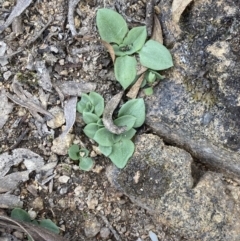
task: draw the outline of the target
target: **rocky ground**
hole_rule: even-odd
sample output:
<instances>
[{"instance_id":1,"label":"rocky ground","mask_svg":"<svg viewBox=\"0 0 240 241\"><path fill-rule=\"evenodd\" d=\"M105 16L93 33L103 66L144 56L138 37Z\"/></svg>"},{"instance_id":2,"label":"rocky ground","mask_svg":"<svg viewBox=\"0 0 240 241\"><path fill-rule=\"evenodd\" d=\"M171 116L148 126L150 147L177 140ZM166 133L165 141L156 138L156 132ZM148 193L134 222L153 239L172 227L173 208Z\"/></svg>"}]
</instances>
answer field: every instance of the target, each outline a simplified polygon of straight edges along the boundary
<instances>
[{"instance_id":1,"label":"rocky ground","mask_svg":"<svg viewBox=\"0 0 240 241\"><path fill-rule=\"evenodd\" d=\"M8 215L13 207L18 206L37 215L36 219L51 218L61 229L61 235L68 240L109 240L150 241L149 231L154 232L160 241L201 240L239 240L240 164L239 143L239 102L240 86L238 81L239 65L238 37L239 33L239 1L194 1L187 6L181 17L180 22L173 22L171 12L171 1L157 1L155 9L162 26L164 43L171 52L174 60L174 68L164 72L166 78L155 87L153 96L145 97L147 108L146 124L138 130L136 140L136 152L126 168L121 171L111 165L110 161L99 153L94 143L88 140L82 130L84 124L79 114L72 129L63 142L58 142L58 136L62 133L64 124L63 111L63 104L69 100L69 92L61 95L62 86L68 86L68 91L73 91L69 84L73 81L82 84L87 90L94 90L102 95L106 101L121 90L120 84L116 82L110 57L99 41L95 20L97 9L104 7L115 9L123 15L130 27L145 24L146 8L146 1L105 1L81 0L74 8L74 23L77 33L74 38L68 16L71 8L65 0L53 1L33 1L20 16L0 34L0 55L8 55L8 58L0 58L0 77L1 97L0 110L1 171L0 200L1 214ZM91 172L83 172L67 155L67 146L71 143L79 144L89 149L95 165ZM0 25L2 25L12 11L15 1L0 1ZM2 240L24 240L24 234L1 227L0 231ZM58 117L54 123L46 122L43 111L38 109L39 104ZM23 101L15 103L13 92ZM18 177L6 177L14 173L18 173ZM6 233L15 235L6 237Z\"/></svg>"},{"instance_id":2,"label":"rocky ground","mask_svg":"<svg viewBox=\"0 0 240 241\"><path fill-rule=\"evenodd\" d=\"M46 171L37 174L40 178L36 180L36 170L30 173L28 177L22 178L21 184L14 188L9 189L12 194L20 199L14 202L13 196L2 196L2 214L9 214L13 206L19 206L27 211L31 210L37 213L37 219L50 218L61 228L61 235L70 240L136 240L140 238L144 240L150 240L148 231L153 231L162 240L180 240L179 236L171 235L166 227L156 224L153 217L147 211L131 202L128 197L111 186L105 173L110 161L94 151L94 144L89 142L82 131L83 124L78 115L77 120L72 130L70 141L77 144L82 144L91 150L91 155L96 163L93 171L87 172L80 171L78 166L69 159L64 150L62 156L58 145L53 152L53 141L61 132L61 126L52 126L45 129L36 125L36 120L26 108L10 102L2 95L3 102L1 107L2 113L1 117L7 120L5 124L1 129L1 153L7 153L11 154L13 150L22 150L20 159L27 157L26 148L42 157L45 165L53 163ZM55 87L46 92L40 85L42 71L50 77L53 86L57 86L65 81L85 82L96 84L96 91L104 96L106 101L121 89L119 84L115 81L111 61L107 52L98 40L99 38L96 28L95 18L97 9L104 7L117 8L128 15L131 20L135 14L136 22L129 24L133 26L145 21L145 2L129 2L127 8L120 3L116 3L109 1L87 1L83 0L76 7L74 21L78 34L76 38L72 37L67 21L68 5L67 1L33 1L21 15L7 28L0 34L2 54L13 54L10 58L2 60L0 79L1 90L12 93L14 76L18 75L21 86L37 99L44 99L47 110L58 107L62 111L60 99ZM12 11L15 1L0 1L1 19L2 23ZM21 172L26 170L26 166L21 163L9 168L14 172ZM24 239L21 233L15 232L15 236L20 240ZM1 229L1 235L3 236L11 230ZM35 68L36 62L43 67ZM40 35L39 33L42 29L46 29ZM7 106L9 111L8 116L6 112ZM14 53L21 48L20 53ZM36 37L35 41L31 40Z\"/></svg>"}]
</instances>

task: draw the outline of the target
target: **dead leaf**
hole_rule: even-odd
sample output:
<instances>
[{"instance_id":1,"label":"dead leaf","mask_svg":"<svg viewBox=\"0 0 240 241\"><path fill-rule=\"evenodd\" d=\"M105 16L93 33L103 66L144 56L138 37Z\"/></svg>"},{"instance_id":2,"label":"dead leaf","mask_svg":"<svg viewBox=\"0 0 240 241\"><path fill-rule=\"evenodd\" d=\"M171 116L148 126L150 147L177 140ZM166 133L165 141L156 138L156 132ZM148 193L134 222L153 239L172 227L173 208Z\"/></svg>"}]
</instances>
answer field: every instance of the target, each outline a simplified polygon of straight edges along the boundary
<instances>
[{"instance_id":1,"label":"dead leaf","mask_svg":"<svg viewBox=\"0 0 240 241\"><path fill-rule=\"evenodd\" d=\"M138 65L137 71L137 75L140 75L145 72L148 68L144 66L140 65L139 67Z\"/></svg>"},{"instance_id":2,"label":"dead leaf","mask_svg":"<svg viewBox=\"0 0 240 241\"><path fill-rule=\"evenodd\" d=\"M110 99L110 101L108 101L104 110L103 116L102 120L106 129L112 133L116 134L120 134L126 131L126 126L118 126L113 123L113 121L112 116L114 111L118 105L122 97L124 92L122 91L121 91Z\"/></svg>"},{"instance_id":3,"label":"dead leaf","mask_svg":"<svg viewBox=\"0 0 240 241\"><path fill-rule=\"evenodd\" d=\"M174 0L172 4L172 19L175 24L177 24L178 23L183 12L190 2L194 1L192 0Z\"/></svg>"},{"instance_id":4,"label":"dead leaf","mask_svg":"<svg viewBox=\"0 0 240 241\"><path fill-rule=\"evenodd\" d=\"M36 68L39 79L38 84L39 82L39 86L40 86L45 90L49 92L51 92L52 88L52 85L49 72L48 69L47 69L44 61L37 61L35 65L35 69Z\"/></svg>"},{"instance_id":5,"label":"dead leaf","mask_svg":"<svg viewBox=\"0 0 240 241\"><path fill-rule=\"evenodd\" d=\"M62 83L58 85L58 87L63 95L66 96L81 96L82 93L88 93L95 90L96 88L96 83L91 83L81 82L81 83L73 81L65 81L67 82L62 82Z\"/></svg>"},{"instance_id":6,"label":"dead leaf","mask_svg":"<svg viewBox=\"0 0 240 241\"><path fill-rule=\"evenodd\" d=\"M0 33L4 31L5 29L6 28L13 22L14 18L18 16L31 4L32 0L18 0L16 5L13 9L11 13L4 24L1 26L0 27Z\"/></svg>"},{"instance_id":7,"label":"dead leaf","mask_svg":"<svg viewBox=\"0 0 240 241\"><path fill-rule=\"evenodd\" d=\"M115 54L114 50L112 46L112 45L107 42L103 40L101 40L102 43L108 51L110 55L113 62L114 63L116 57Z\"/></svg>"},{"instance_id":8,"label":"dead leaf","mask_svg":"<svg viewBox=\"0 0 240 241\"><path fill-rule=\"evenodd\" d=\"M67 241L67 240L59 235L56 234L45 228L38 226L35 225L31 223L27 223L18 221L10 218L9 217L0 215L0 227L8 228L17 230L23 232L27 233L33 240L34 241Z\"/></svg>"},{"instance_id":9,"label":"dead leaf","mask_svg":"<svg viewBox=\"0 0 240 241\"><path fill-rule=\"evenodd\" d=\"M0 157L0 177L4 177L6 175L13 165L17 165L22 162L23 162L27 169L30 171L36 170L36 172L39 172L44 165L44 161L42 157L35 153L27 149L23 148L18 148L13 150L11 155L6 152L1 154Z\"/></svg>"},{"instance_id":10,"label":"dead leaf","mask_svg":"<svg viewBox=\"0 0 240 241\"><path fill-rule=\"evenodd\" d=\"M71 129L75 122L76 117L76 113L77 97L71 97L70 99L65 102L64 110L64 114L66 121L66 126L63 132L60 136L61 137L65 137L65 136Z\"/></svg>"},{"instance_id":11,"label":"dead leaf","mask_svg":"<svg viewBox=\"0 0 240 241\"><path fill-rule=\"evenodd\" d=\"M3 127L8 119L9 115L11 112L13 108L13 104L9 102L4 89L2 89L0 93L0 101L1 99L0 104L0 130Z\"/></svg>"},{"instance_id":12,"label":"dead leaf","mask_svg":"<svg viewBox=\"0 0 240 241\"><path fill-rule=\"evenodd\" d=\"M151 38L152 39L159 42L159 43L163 44L163 41L162 30L160 22L156 14L154 14L154 23L153 30Z\"/></svg>"},{"instance_id":13,"label":"dead leaf","mask_svg":"<svg viewBox=\"0 0 240 241\"><path fill-rule=\"evenodd\" d=\"M145 73L143 73L138 79L134 85L133 85L129 91L126 96L132 99L135 99L137 96L140 88L144 79L144 77Z\"/></svg>"}]
</instances>

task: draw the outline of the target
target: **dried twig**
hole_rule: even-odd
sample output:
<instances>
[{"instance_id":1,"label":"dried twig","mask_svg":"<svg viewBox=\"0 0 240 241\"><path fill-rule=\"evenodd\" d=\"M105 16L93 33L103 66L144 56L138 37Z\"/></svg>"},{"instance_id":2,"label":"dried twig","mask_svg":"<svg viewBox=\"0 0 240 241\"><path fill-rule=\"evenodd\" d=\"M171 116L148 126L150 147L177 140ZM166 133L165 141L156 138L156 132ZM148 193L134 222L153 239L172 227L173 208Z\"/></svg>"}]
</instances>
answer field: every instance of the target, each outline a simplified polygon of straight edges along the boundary
<instances>
[{"instance_id":1,"label":"dried twig","mask_svg":"<svg viewBox=\"0 0 240 241\"><path fill-rule=\"evenodd\" d=\"M113 227L104 215L100 215L100 216L105 223L108 228L110 229L114 236L116 240L117 241L121 241L122 240Z\"/></svg>"},{"instance_id":2,"label":"dried twig","mask_svg":"<svg viewBox=\"0 0 240 241\"><path fill-rule=\"evenodd\" d=\"M1 26L0 27L0 33L4 31L4 29L8 27L13 21L17 16L18 16L31 4L32 0L18 0L16 5L13 9L11 13L5 23Z\"/></svg>"},{"instance_id":3,"label":"dried twig","mask_svg":"<svg viewBox=\"0 0 240 241\"><path fill-rule=\"evenodd\" d=\"M102 118L105 128L108 130L112 133L116 134L120 134L126 131L126 126L121 126L123 127L116 126L113 122L112 116L114 111L118 105L121 99L124 92L122 90L121 92L117 94L107 103L105 108L104 111L103 116L103 120Z\"/></svg>"},{"instance_id":4,"label":"dried twig","mask_svg":"<svg viewBox=\"0 0 240 241\"><path fill-rule=\"evenodd\" d=\"M132 99L136 98L137 95L144 79L145 73L143 73L138 79L134 85L133 85L129 91L126 96Z\"/></svg>"},{"instance_id":5,"label":"dried twig","mask_svg":"<svg viewBox=\"0 0 240 241\"><path fill-rule=\"evenodd\" d=\"M74 11L76 7L80 0L69 0L68 13L68 19L69 27L71 31L73 38L76 34L77 36L77 33L74 22Z\"/></svg>"},{"instance_id":6,"label":"dried twig","mask_svg":"<svg viewBox=\"0 0 240 241\"><path fill-rule=\"evenodd\" d=\"M149 0L151 1L147 1L146 8L146 16L145 20L147 29L147 34L149 38L152 35L153 23L154 10L155 0Z\"/></svg>"}]
</instances>

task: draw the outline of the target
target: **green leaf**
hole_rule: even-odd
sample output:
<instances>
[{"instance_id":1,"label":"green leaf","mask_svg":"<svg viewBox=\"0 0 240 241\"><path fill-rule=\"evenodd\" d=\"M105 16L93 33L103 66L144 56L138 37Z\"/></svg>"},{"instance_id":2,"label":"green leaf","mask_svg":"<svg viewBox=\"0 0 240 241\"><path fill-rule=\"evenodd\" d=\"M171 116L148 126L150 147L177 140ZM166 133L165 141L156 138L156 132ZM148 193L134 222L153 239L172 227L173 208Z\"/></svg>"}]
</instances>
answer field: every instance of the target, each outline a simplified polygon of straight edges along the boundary
<instances>
[{"instance_id":1,"label":"green leaf","mask_svg":"<svg viewBox=\"0 0 240 241\"><path fill-rule=\"evenodd\" d=\"M103 114L104 108L104 101L103 97L99 94L95 92L90 92L89 97L92 103L93 103L94 109L94 113L99 117Z\"/></svg>"},{"instance_id":2,"label":"green leaf","mask_svg":"<svg viewBox=\"0 0 240 241\"><path fill-rule=\"evenodd\" d=\"M141 27L136 27L130 30L127 35L123 42L123 44L117 45L112 45L116 56L121 56L130 55L140 50L143 46L146 40L147 36L146 26L139 26Z\"/></svg>"},{"instance_id":3,"label":"green leaf","mask_svg":"<svg viewBox=\"0 0 240 241\"><path fill-rule=\"evenodd\" d=\"M31 219L28 213L24 210L20 208L14 208L11 212L11 218L15 219L16 220L26 222L31 222Z\"/></svg>"},{"instance_id":4,"label":"green leaf","mask_svg":"<svg viewBox=\"0 0 240 241\"><path fill-rule=\"evenodd\" d=\"M114 143L114 138L113 136L114 134L110 132L105 128L102 128L98 130L95 135L93 139L100 145L103 146L112 146Z\"/></svg>"},{"instance_id":5,"label":"green leaf","mask_svg":"<svg viewBox=\"0 0 240 241\"><path fill-rule=\"evenodd\" d=\"M128 140L133 139L131 138L135 135L136 131L134 128L131 128L130 130L126 132L121 134L123 140L124 139L130 139Z\"/></svg>"},{"instance_id":6,"label":"green leaf","mask_svg":"<svg viewBox=\"0 0 240 241\"><path fill-rule=\"evenodd\" d=\"M114 11L109 9L104 8L98 10L96 20L97 25L101 39L109 43L114 43L121 44L123 40L128 31L127 23L126 22L121 15Z\"/></svg>"},{"instance_id":7,"label":"green leaf","mask_svg":"<svg viewBox=\"0 0 240 241\"><path fill-rule=\"evenodd\" d=\"M86 125L84 129L83 128L83 132L85 133L85 135L92 139L94 138L94 136L99 129L99 128L98 124L94 123L89 123L91 124Z\"/></svg>"},{"instance_id":8,"label":"green leaf","mask_svg":"<svg viewBox=\"0 0 240 241\"><path fill-rule=\"evenodd\" d=\"M32 222L30 223L34 224L38 226L39 224L40 223L36 220L32 220Z\"/></svg>"},{"instance_id":9,"label":"green leaf","mask_svg":"<svg viewBox=\"0 0 240 241\"><path fill-rule=\"evenodd\" d=\"M82 112L86 109L87 103L88 105L91 104L91 100L87 94L83 93L81 96L81 100L77 103L77 111L81 113L84 113Z\"/></svg>"},{"instance_id":10,"label":"green leaf","mask_svg":"<svg viewBox=\"0 0 240 241\"><path fill-rule=\"evenodd\" d=\"M94 114L90 112L85 112L84 110L83 115L83 119L86 124L95 123L97 123L100 118L95 114Z\"/></svg>"},{"instance_id":11,"label":"green leaf","mask_svg":"<svg viewBox=\"0 0 240 241\"><path fill-rule=\"evenodd\" d=\"M164 79L166 77L161 75L157 72L152 70L150 72L154 73L155 74L157 79Z\"/></svg>"},{"instance_id":12,"label":"green leaf","mask_svg":"<svg viewBox=\"0 0 240 241\"><path fill-rule=\"evenodd\" d=\"M135 117L131 115L126 115L122 116L118 118L113 121L115 125L120 126L127 126L126 131L130 130L134 125L136 121L136 117Z\"/></svg>"},{"instance_id":13,"label":"green leaf","mask_svg":"<svg viewBox=\"0 0 240 241\"><path fill-rule=\"evenodd\" d=\"M141 26L139 27L135 27L130 30L127 35L123 42L123 45L132 45L132 49L130 50L134 51L132 53L136 52L142 48L145 42L147 37L147 33L146 26Z\"/></svg>"},{"instance_id":14,"label":"green leaf","mask_svg":"<svg viewBox=\"0 0 240 241\"><path fill-rule=\"evenodd\" d=\"M82 170L87 171L91 170L94 164L93 160L91 159L93 158L88 157L84 157L80 159L79 168Z\"/></svg>"},{"instance_id":15,"label":"green leaf","mask_svg":"<svg viewBox=\"0 0 240 241\"><path fill-rule=\"evenodd\" d=\"M156 75L150 71L148 74L147 79L148 82L152 84L156 79Z\"/></svg>"},{"instance_id":16,"label":"green leaf","mask_svg":"<svg viewBox=\"0 0 240 241\"><path fill-rule=\"evenodd\" d=\"M100 127L104 127L104 125L102 119L99 119L97 123L98 126Z\"/></svg>"},{"instance_id":17,"label":"green leaf","mask_svg":"<svg viewBox=\"0 0 240 241\"><path fill-rule=\"evenodd\" d=\"M120 135L116 134L113 134L112 137L113 143L115 143L119 142L122 138L121 133Z\"/></svg>"},{"instance_id":18,"label":"green leaf","mask_svg":"<svg viewBox=\"0 0 240 241\"><path fill-rule=\"evenodd\" d=\"M117 57L114 66L114 70L116 79L118 80L124 89L125 89L130 85L131 85L134 80L136 76L136 68L137 62L135 58L136 57L124 56L122 57Z\"/></svg>"},{"instance_id":19,"label":"green leaf","mask_svg":"<svg viewBox=\"0 0 240 241\"><path fill-rule=\"evenodd\" d=\"M124 116L126 115L130 115L136 117L136 121L133 127L135 128L139 127L144 123L145 119L145 104L143 99L141 98L137 98L139 99L135 99L127 101L121 108L118 113L118 117Z\"/></svg>"},{"instance_id":20,"label":"green leaf","mask_svg":"<svg viewBox=\"0 0 240 241\"><path fill-rule=\"evenodd\" d=\"M167 48L158 42L153 40L150 40L146 42L146 43L143 47L139 52L140 59L140 63L144 66L151 69L156 70L161 70L169 68L173 66L172 56Z\"/></svg>"},{"instance_id":21,"label":"green leaf","mask_svg":"<svg viewBox=\"0 0 240 241\"><path fill-rule=\"evenodd\" d=\"M149 96L153 94L153 88L151 87L147 87L149 88L145 88L144 91L145 95Z\"/></svg>"},{"instance_id":22,"label":"green leaf","mask_svg":"<svg viewBox=\"0 0 240 241\"><path fill-rule=\"evenodd\" d=\"M132 45L122 45L124 44L118 45L114 44L112 45L115 55L118 56L122 56L131 55L133 53L135 52L132 52Z\"/></svg>"},{"instance_id":23,"label":"green leaf","mask_svg":"<svg viewBox=\"0 0 240 241\"><path fill-rule=\"evenodd\" d=\"M134 144L131 140L125 139L124 139L119 142L115 143L112 148L112 152L109 156L109 157L114 164L119 168L124 168L127 163L127 162L134 152Z\"/></svg>"},{"instance_id":24,"label":"green leaf","mask_svg":"<svg viewBox=\"0 0 240 241\"><path fill-rule=\"evenodd\" d=\"M45 228L54 233L59 234L60 231L58 226L49 219L44 219L40 221L39 220L39 224L40 226Z\"/></svg>"},{"instance_id":25,"label":"green leaf","mask_svg":"<svg viewBox=\"0 0 240 241\"><path fill-rule=\"evenodd\" d=\"M72 144L68 150L68 153L69 157L73 160L79 160L79 156L80 158L79 153L80 149L79 151L79 146L76 144L73 145Z\"/></svg>"},{"instance_id":26,"label":"green leaf","mask_svg":"<svg viewBox=\"0 0 240 241\"><path fill-rule=\"evenodd\" d=\"M99 145L99 149L101 152L101 153L107 157L111 154L112 150L112 146L103 146Z\"/></svg>"}]
</instances>

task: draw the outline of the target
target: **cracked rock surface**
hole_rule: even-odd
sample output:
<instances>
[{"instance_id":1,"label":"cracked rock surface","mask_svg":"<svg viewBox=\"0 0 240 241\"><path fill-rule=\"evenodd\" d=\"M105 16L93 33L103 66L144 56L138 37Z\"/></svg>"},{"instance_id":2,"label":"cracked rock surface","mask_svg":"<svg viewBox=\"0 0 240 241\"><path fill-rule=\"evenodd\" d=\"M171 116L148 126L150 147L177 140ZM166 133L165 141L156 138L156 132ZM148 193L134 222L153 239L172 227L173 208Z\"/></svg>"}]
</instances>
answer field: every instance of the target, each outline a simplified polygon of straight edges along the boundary
<instances>
[{"instance_id":1,"label":"cracked rock surface","mask_svg":"<svg viewBox=\"0 0 240 241\"><path fill-rule=\"evenodd\" d=\"M240 188L229 184L224 179L222 174L207 171L207 172L195 169L193 173L193 161L189 153L179 148L165 145L159 136L151 134L144 134L137 137L135 154L125 169L121 171L113 166L109 167L107 174L110 181L115 187L130 197L133 202L149 211L158 217L158 221L167 225L174 229L174 231L188 240L205 240L203 241L215 240L236 241L240 239L240 210L239 206L240 202L239 198L240 192ZM195 175L200 173L203 175Z\"/></svg>"},{"instance_id":2,"label":"cracked rock surface","mask_svg":"<svg viewBox=\"0 0 240 241\"><path fill-rule=\"evenodd\" d=\"M162 12L161 20L166 43L171 50L174 61L174 67L170 71L166 71L167 78L158 85L154 92L154 96L149 97L147 101L147 123L157 134L170 143L173 143L189 152L196 158L215 169L225 172L233 174L238 177L240 176L240 124L239 119L240 109L239 98L240 90L239 73L240 69L239 54L239 44L236 44L239 38L240 21L239 2L234 0L226 1L202 0L204 1L193 1L189 8L185 10L180 22L181 33L177 34L171 25L169 17L170 1L162 1L160 5Z\"/></svg>"}]
</instances>

